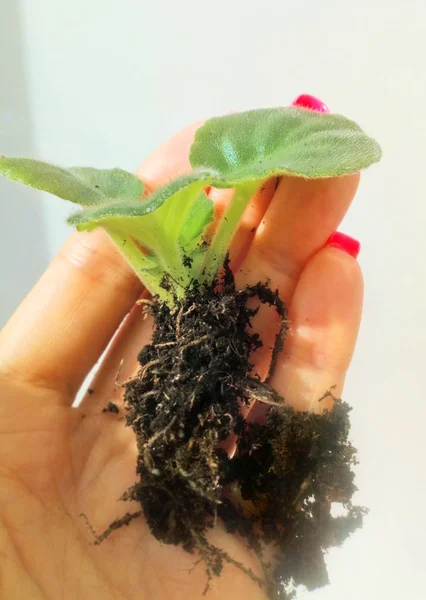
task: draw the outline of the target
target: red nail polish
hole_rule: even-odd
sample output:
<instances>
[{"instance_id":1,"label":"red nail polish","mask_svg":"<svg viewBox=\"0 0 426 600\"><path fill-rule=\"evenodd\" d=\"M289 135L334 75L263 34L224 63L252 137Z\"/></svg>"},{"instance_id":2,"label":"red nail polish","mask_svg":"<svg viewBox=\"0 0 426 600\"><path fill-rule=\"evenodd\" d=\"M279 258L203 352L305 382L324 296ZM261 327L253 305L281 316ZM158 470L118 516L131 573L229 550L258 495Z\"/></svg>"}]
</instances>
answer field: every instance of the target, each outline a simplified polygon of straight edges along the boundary
<instances>
[{"instance_id":1,"label":"red nail polish","mask_svg":"<svg viewBox=\"0 0 426 600\"><path fill-rule=\"evenodd\" d=\"M330 112L328 106L319 99L311 95L307 94L302 94L295 99L291 104L291 106L296 106L302 108L309 109L317 112L326 113Z\"/></svg>"},{"instance_id":2,"label":"red nail polish","mask_svg":"<svg viewBox=\"0 0 426 600\"><path fill-rule=\"evenodd\" d=\"M330 237L326 243L326 247L330 247L337 248L347 253L356 259L359 254L361 246L359 241L347 235L340 232L334 232Z\"/></svg>"}]
</instances>

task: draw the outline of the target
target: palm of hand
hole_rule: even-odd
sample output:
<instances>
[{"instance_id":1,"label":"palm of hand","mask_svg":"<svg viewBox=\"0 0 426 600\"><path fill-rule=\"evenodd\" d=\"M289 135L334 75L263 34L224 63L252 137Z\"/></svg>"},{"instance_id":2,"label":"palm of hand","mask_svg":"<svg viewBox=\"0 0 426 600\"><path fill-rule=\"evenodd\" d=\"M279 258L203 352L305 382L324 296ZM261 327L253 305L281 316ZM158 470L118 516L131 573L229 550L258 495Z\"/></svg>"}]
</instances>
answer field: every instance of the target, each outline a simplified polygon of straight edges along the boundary
<instances>
[{"instance_id":1,"label":"palm of hand","mask_svg":"<svg viewBox=\"0 0 426 600\"><path fill-rule=\"evenodd\" d=\"M25 422L17 420L13 410L2 418L1 485L0 497L2 513L2 584L5 598L55 599L60 598L136 598L156 599L169 598L200 598L206 584L206 573L201 563L189 574L196 559L178 547L163 546L152 537L143 519L137 519L128 527L122 528L99 546L93 545L93 538L80 514L84 512L99 532L128 508L116 501L134 480L135 450L132 435L115 416L101 413L84 415L82 410L55 406L58 398L49 391L7 384L7 405L16 406L24 393L26 399ZM263 598L261 591L243 573L227 570L214 586L211 597L225 598L227 589L238 597ZM254 560L240 542L219 531L214 534L215 543L225 546L238 560L253 565ZM3 427L9 432L6 437Z\"/></svg>"},{"instance_id":2,"label":"palm of hand","mask_svg":"<svg viewBox=\"0 0 426 600\"><path fill-rule=\"evenodd\" d=\"M78 408L71 407L76 391L140 292L139 285L109 241L100 233L74 236L0 336L0 591L5 599L111 599L188 600L201 598L207 580L203 563L193 566L198 558L177 547L162 545L152 537L142 517L118 530L100 545L93 545L93 536L80 513L84 513L99 534L116 518L139 507L116 502L134 482L136 451L133 433L124 427L121 417L101 412L110 400L119 401L120 391L115 382L118 366L124 358L120 379L134 373L137 352L149 337L150 323L142 318L140 308L134 308L108 352L93 384L95 394L87 394ZM362 293L361 276L356 262L350 256L332 248L321 249L342 218L356 190L357 177L317 182L282 180L277 190L271 185L254 199L232 247L239 286L269 277L289 306L292 330L276 371L272 385L297 408L315 408L315 401L333 384L340 393L357 333ZM156 185L173 173L188 167L179 163L187 151L194 127L180 133L150 158L140 170L144 180ZM266 598L265 592L233 565L226 565L221 577L213 581L209 598ZM219 524L210 539L240 562L262 575L257 559L239 538L227 534ZM260 314L257 327L266 340L275 327L269 316ZM219 210L227 200L227 192L211 191ZM264 371L266 359L259 354L258 369ZM168 173L162 172L162 164L168 164Z\"/></svg>"}]
</instances>

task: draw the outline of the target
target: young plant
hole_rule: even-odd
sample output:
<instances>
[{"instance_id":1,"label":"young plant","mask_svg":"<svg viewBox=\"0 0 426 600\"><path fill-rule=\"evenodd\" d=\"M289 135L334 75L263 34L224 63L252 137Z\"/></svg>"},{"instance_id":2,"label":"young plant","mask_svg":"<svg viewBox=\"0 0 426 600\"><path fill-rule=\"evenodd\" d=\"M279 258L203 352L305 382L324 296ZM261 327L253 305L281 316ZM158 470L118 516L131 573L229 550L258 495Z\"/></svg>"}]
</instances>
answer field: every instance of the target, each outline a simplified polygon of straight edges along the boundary
<instances>
[{"instance_id":1,"label":"young plant","mask_svg":"<svg viewBox=\"0 0 426 600\"><path fill-rule=\"evenodd\" d=\"M198 550L206 565L208 579L219 574L225 561L233 564L265 588L271 598L288 598L286 591L291 584L304 584L311 590L328 582L324 554L330 546L338 545L361 524L365 510L350 503L355 488L352 467L356 451L348 441L350 407L336 398L332 409L321 414L294 411L268 384L252 374L251 355L262 345L259 336L249 327L255 311L247 303L254 296L277 311L282 321L271 363L282 345L286 319L285 308L276 292L261 284L237 291L225 257L241 217L256 189L273 176L316 178L342 176L359 171L380 159L380 147L353 122L339 115L317 113L297 108L255 110L209 120L197 131L190 153L192 171L145 197L143 183L133 175L119 169L61 168L29 159L0 158L0 174L79 204L81 209L68 219L79 230L105 229L155 298L150 307L155 324L151 343L140 350L140 372L123 386L127 425L132 427L138 443L137 482L124 496L139 503L142 509L117 520L96 539L98 544L115 530L143 513L153 535L164 543L179 544L188 551ZM265 581L207 540L206 531L215 525L219 516L227 529L245 538L265 568ZM234 189L233 197L213 234L210 229L215 209L204 190L209 186ZM263 423L246 423L241 407L255 401L263 402L268 409ZM277 560L275 567L264 564L263 549L272 543ZM234 458L226 454L222 444L231 437L238 440ZM337 501L347 510L344 517L332 517L330 506ZM216 286L221 268L225 267L221 286Z\"/></svg>"},{"instance_id":2,"label":"young plant","mask_svg":"<svg viewBox=\"0 0 426 600\"><path fill-rule=\"evenodd\" d=\"M100 226L105 229L150 291L170 303L183 296L192 282L212 282L222 265L238 223L256 189L268 178L282 175L309 178L322 178L346 175L363 169L380 159L380 149L377 143L363 132L357 124L340 115L319 113L294 107L257 110L210 119L197 132L189 155L193 172L176 179L147 197L143 196L143 183L133 175L119 169L101 170L81 167L65 169L34 160L0 157L0 173L9 178L51 193L81 206L82 210L72 215L67 221L79 230L90 231ZM214 206L203 190L208 186L235 189L233 198L212 240L203 239L203 234L213 219ZM169 286L162 285L167 274Z\"/></svg>"}]
</instances>

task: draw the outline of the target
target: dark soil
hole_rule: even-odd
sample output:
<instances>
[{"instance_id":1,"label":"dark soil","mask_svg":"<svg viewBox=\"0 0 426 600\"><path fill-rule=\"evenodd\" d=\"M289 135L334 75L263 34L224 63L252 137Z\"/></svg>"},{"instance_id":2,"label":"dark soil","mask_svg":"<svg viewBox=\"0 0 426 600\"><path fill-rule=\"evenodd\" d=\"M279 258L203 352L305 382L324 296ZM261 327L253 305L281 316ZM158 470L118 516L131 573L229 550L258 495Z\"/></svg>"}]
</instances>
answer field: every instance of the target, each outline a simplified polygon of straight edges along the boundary
<instances>
[{"instance_id":1,"label":"dark soil","mask_svg":"<svg viewBox=\"0 0 426 600\"><path fill-rule=\"evenodd\" d=\"M116 521L98 539L99 543L115 530L143 513L154 536L165 543L179 545L189 552L198 551L206 566L207 582L221 571L226 561L235 564L263 587L271 598L290 598L289 586L301 584L312 590L329 582L323 556L329 547L340 545L349 534L361 525L365 510L350 504L355 489L352 467L355 462L355 450L348 441L350 409L346 403L336 399L332 410L317 414L294 411L271 389L252 374L251 356L261 345L261 341L249 324L256 311L247 306L248 299L253 297L276 308L284 323L277 337L274 360L282 344L286 320L285 309L276 294L263 284L237 292L229 269L220 288L194 288L172 309L157 300L149 307L155 318L153 340L139 354L140 371L136 377L125 385L127 423L135 431L138 448L137 482L123 497L140 503L141 510ZM207 541L207 532L220 518L228 531L242 535L258 555L265 570L264 579L258 579L249 569ZM248 424L241 414L242 407L255 399L268 405L265 422ZM223 447L233 433L239 438L233 459ZM339 503L346 508L346 516L331 517L331 503ZM271 543L275 549L272 563L267 564L265 549Z\"/></svg>"},{"instance_id":2,"label":"dark soil","mask_svg":"<svg viewBox=\"0 0 426 600\"><path fill-rule=\"evenodd\" d=\"M119 409L117 405L116 404L112 402L108 402L107 406L103 409L103 412L108 412L110 413L117 414L119 413Z\"/></svg>"}]
</instances>

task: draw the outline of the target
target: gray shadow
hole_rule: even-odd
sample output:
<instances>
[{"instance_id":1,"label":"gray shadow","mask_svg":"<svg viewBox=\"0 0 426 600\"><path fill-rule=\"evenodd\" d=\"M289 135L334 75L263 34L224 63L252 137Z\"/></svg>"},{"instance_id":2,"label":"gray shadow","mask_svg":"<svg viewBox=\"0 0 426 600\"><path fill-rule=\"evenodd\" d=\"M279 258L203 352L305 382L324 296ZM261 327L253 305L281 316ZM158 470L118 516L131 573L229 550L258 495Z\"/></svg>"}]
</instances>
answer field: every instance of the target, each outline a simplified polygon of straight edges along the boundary
<instances>
[{"instance_id":1,"label":"gray shadow","mask_svg":"<svg viewBox=\"0 0 426 600\"><path fill-rule=\"evenodd\" d=\"M43 210L35 191L10 182L0 176L0 247L1 265L0 288L0 326L1 328L40 276L48 261L48 251L43 216ZM20 28L19 7L17 1L0 1L0 154L14 156L32 156L34 148L31 122L30 103L26 84L22 34Z\"/></svg>"}]
</instances>

